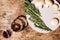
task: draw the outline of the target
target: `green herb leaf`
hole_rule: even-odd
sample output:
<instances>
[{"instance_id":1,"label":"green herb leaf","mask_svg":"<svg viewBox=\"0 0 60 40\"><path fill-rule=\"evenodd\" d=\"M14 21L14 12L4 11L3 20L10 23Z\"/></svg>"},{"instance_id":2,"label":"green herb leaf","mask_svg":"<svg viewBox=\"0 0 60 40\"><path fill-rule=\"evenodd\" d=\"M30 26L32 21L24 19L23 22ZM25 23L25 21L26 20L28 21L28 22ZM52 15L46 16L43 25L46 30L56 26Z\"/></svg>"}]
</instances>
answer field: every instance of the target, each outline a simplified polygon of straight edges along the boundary
<instances>
[{"instance_id":1,"label":"green herb leaf","mask_svg":"<svg viewBox=\"0 0 60 40\"><path fill-rule=\"evenodd\" d=\"M47 27L40 17L41 17L41 14L39 10L37 9L36 9L35 5L30 3L29 0L25 0L25 10L26 14L30 15L30 18L29 19L33 22L36 27L49 31L53 31L51 29Z\"/></svg>"}]
</instances>

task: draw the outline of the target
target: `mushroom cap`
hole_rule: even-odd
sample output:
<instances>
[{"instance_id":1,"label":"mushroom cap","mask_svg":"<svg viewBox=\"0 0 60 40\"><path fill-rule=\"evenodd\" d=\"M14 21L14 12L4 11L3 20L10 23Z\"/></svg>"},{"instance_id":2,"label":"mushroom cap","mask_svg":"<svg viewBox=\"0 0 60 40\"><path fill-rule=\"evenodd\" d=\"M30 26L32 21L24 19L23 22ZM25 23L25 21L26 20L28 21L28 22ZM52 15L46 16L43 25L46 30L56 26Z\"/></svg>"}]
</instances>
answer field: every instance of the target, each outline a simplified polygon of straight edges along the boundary
<instances>
[{"instance_id":1,"label":"mushroom cap","mask_svg":"<svg viewBox=\"0 0 60 40\"><path fill-rule=\"evenodd\" d=\"M51 20L51 24L54 26L57 26L59 22L60 21L56 18L54 18Z\"/></svg>"}]
</instances>

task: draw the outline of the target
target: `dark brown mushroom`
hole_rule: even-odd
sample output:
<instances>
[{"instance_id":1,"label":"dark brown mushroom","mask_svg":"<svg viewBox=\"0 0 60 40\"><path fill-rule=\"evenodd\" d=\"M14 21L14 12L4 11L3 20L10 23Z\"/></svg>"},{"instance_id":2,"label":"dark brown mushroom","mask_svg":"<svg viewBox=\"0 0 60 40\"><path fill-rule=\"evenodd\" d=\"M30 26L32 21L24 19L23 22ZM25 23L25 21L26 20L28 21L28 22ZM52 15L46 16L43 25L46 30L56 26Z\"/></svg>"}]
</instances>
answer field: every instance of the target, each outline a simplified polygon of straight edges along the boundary
<instances>
[{"instance_id":1,"label":"dark brown mushroom","mask_svg":"<svg viewBox=\"0 0 60 40\"><path fill-rule=\"evenodd\" d=\"M16 32L19 31L20 31L26 28L28 25L26 18L26 16L22 15L18 16L12 23L11 26L12 30Z\"/></svg>"}]
</instances>

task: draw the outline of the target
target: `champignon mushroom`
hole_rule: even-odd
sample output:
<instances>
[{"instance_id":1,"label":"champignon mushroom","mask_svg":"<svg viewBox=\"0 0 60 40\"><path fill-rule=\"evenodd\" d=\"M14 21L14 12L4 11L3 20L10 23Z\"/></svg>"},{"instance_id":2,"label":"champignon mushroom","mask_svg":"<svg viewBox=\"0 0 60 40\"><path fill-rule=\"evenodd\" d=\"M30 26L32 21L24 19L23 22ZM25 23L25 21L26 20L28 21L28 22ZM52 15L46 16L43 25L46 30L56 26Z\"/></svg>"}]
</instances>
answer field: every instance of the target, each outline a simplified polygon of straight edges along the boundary
<instances>
[{"instance_id":1,"label":"champignon mushroom","mask_svg":"<svg viewBox=\"0 0 60 40\"><path fill-rule=\"evenodd\" d=\"M52 7L56 9L60 8L59 7L59 5L57 4L53 4Z\"/></svg>"},{"instance_id":2,"label":"champignon mushroom","mask_svg":"<svg viewBox=\"0 0 60 40\"><path fill-rule=\"evenodd\" d=\"M58 18L54 18L51 20L51 24L54 26L57 26L59 23L59 19Z\"/></svg>"},{"instance_id":3,"label":"champignon mushroom","mask_svg":"<svg viewBox=\"0 0 60 40\"><path fill-rule=\"evenodd\" d=\"M54 3L54 1L52 0L45 0L45 4L48 6L52 6Z\"/></svg>"},{"instance_id":4,"label":"champignon mushroom","mask_svg":"<svg viewBox=\"0 0 60 40\"><path fill-rule=\"evenodd\" d=\"M19 19L23 22L23 26L22 30L29 25L28 24L28 23L26 19L26 18L27 17L22 15L17 18Z\"/></svg>"},{"instance_id":5,"label":"champignon mushroom","mask_svg":"<svg viewBox=\"0 0 60 40\"><path fill-rule=\"evenodd\" d=\"M22 15L18 16L12 23L11 26L12 30L16 32L20 31L24 29L28 26L28 23L26 19L26 16Z\"/></svg>"}]
</instances>

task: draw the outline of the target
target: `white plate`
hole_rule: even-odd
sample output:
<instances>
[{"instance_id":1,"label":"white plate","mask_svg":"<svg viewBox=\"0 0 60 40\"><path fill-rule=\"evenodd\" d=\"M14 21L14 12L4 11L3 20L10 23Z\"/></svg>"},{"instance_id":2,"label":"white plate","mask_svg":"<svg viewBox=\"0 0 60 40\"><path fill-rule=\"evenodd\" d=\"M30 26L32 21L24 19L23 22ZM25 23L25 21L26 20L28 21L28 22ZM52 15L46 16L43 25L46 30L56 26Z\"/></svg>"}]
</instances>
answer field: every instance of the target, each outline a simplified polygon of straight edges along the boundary
<instances>
[{"instance_id":1,"label":"white plate","mask_svg":"<svg viewBox=\"0 0 60 40\"><path fill-rule=\"evenodd\" d=\"M59 7L59 9L54 9L55 8L49 7L49 8L45 7L39 10L42 16L41 18L47 26L48 27L53 31L56 30L59 26L60 25L60 17L58 17L56 14L57 14L57 10L59 10L60 9L60 7ZM29 20L29 18L30 16L29 15L26 15L28 22L30 26L34 30L41 33L47 33L51 31L47 31L34 26L33 22ZM55 17L59 19L59 24L56 26L51 25L51 20L52 18L55 18ZM57 3L57 2L56 2ZM60 5L59 6L60 6Z\"/></svg>"}]
</instances>

